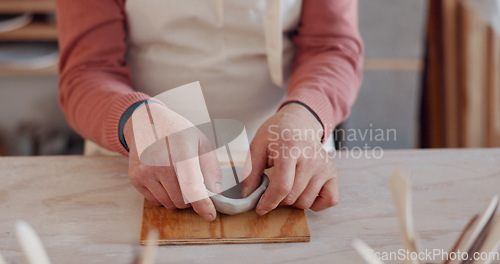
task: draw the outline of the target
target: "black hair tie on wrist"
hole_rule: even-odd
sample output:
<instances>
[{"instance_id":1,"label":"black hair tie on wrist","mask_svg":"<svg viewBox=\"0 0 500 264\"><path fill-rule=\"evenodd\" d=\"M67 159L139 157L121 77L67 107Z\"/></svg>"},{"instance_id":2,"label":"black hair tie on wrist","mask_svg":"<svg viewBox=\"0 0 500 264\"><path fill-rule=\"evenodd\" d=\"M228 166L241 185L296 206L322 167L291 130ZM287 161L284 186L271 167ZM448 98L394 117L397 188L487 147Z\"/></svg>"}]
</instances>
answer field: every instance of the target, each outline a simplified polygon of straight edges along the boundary
<instances>
[{"instance_id":1,"label":"black hair tie on wrist","mask_svg":"<svg viewBox=\"0 0 500 264\"><path fill-rule=\"evenodd\" d=\"M119 136L119 140L122 146L129 152L130 150L126 142L124 135L124 128L125 124L130 117L137 108L144 104L148 104L148 102L153 102L155 101L143 100L145 101L140 101L135 103L127 109L121 117L119 123L119 131L118 129Z\"/></svg>"},{"instance_id":2,"label":"black hair tie on wrist","mask_svg":"<svg viewBox=\"0 0 500 264\"><path fill-rule=\"evenodd\" d=\"M298 104L304 107L315 117L317 121L321 124L323 131L325 131L325 129L324 125L319 117L310 107L299 101L289 101L284 103L283 103L280 109L285 106L293 103ZM321 139L321 142L323 142L325 136L325 132L324 132Z\"/></svg>"}]
</instances>

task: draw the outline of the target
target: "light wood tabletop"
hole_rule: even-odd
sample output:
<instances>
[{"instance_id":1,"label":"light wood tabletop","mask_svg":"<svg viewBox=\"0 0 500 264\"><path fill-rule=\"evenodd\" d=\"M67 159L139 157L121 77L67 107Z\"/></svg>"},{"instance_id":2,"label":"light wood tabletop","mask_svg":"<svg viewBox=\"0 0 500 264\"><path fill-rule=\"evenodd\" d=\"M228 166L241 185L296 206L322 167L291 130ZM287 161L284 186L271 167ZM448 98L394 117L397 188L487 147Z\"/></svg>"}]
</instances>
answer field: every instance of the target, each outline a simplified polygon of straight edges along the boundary
<instances>
[{"instance_id":1,"label":"light wood tabletop","mask_svg":"<svg viewBox=\"0 0 500 264\"><path fill-rule=\"evenodd\" d=\"M312 240L308 243L252 244L236 245L163 246L159 250L157 263L363 263L362 258L351 248L351 241L355 238L360 238L379 252L395 252L402 248L396 214L388 186L388 180L393 170L398 169L411 174L415 228L421 240L422 249L448 251L469 219L484 208L492 196L500 192L500 149L485 149L451 150L424 150L384 151L382 158L376 159L371 156L356 158L344 152L335 152L335 161L338 168L341 197L341 204L322 212L306 211ZM143 199L127 180L127 159L123 157L56 156L52 157L12 157L0 158L0 251L7 259L25 263L15 237L14 226L16 220L24 220L31 224L40 236L53 263L131 263L139 248ZM402 263L402 261L388 261L385 263Z\"/></svg>"}]
</instances>

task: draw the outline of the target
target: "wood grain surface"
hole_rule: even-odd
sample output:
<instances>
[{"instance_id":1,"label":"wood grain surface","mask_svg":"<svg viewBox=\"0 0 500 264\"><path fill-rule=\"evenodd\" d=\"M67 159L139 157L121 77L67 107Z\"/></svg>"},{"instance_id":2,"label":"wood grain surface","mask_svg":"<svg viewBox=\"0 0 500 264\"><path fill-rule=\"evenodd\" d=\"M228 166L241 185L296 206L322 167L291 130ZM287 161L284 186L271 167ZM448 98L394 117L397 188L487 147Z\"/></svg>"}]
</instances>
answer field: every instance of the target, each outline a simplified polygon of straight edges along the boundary
<instances>
[{"instance_id":1,"label":"wood grain surface","mask_svg":"<svg viewBox=\"0 0 500 264\"><path fill-rule=\"evenodd\" d=\"M400 234L394 204L387 184L393 169L399 169L411 175L415 230L419 237L423 248L449 250L471 217L482 209L494 195L499 193L500 179L500 149L446 149L442 150L384 150L378 159L355 152L351 155L340 151L333 155L338 170L341 202L334 207L320 212L305 211L311 236L310 243L235 244L162 246L158 248L157 262L164 263L265 264L270 263L367 264L351 246L353 239L360 238L377 252L396 252L401 249ZM0 251L9 263L26 263L14 233L15 222L21 219L29 222L40 236L53 263L87 264L92 263L132 263L140 249L139 245L144 199L128 180L128 159L124 157L51 156L47 157L0 157ZM397 259L385 264L402 264ZM438 258L431 262L442 262ZM359 158L351 158L359 154Z\"/></svg>"},{"instance_id":2,"label":"wood grain surface","mask_svg":"<svg viewBox=\"0 0 500 264\"><path fill-rule=\"evenodd\" d=\"M307 242L311 239L304 210L288 207L280 207L263 216L257 215L254 210L240 214L231 216L219 213L215 221L208 222L194 212L191 208L182 210L168 210L163 207L158 207L145 199L144 205L141 238L141 244L145 244L147 235L150 230L159 230L159 236L158 245L208 244L236 244L259 243L294 242Z\"/></svg>"}]
</instances>

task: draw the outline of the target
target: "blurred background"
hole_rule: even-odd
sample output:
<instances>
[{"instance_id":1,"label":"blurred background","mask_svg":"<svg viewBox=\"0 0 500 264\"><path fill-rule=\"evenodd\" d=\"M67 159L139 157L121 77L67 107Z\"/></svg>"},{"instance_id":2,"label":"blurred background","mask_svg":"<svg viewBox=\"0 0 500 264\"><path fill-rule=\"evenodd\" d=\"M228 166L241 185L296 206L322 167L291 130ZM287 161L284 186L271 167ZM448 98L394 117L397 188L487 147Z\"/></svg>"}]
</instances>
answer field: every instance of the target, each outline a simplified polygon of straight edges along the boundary
<instances>
[{"instance_id":1,"label":"blurred background","mask_svg":"<svg viewBox=\"0 0 500 264\"><path fill-rule=\"evenodd\" d=\"M457 147L500 147L500 41L498 37L500 19L497 0L359 0L359 27L365 43L364 82L358 99L349 118L338 129L345 134L360 132L355 140L350 140L340 132L336 134L337 148L378 147L386 149ZM80 154L83 149L83 140L69 128L57 104L57 57L57 26L53 0L0 0L0 155L47 155ZM363 137L363 133L377 133L377 131L396 131L383 139L367 136Z\"/></svg>"}]
</instances>

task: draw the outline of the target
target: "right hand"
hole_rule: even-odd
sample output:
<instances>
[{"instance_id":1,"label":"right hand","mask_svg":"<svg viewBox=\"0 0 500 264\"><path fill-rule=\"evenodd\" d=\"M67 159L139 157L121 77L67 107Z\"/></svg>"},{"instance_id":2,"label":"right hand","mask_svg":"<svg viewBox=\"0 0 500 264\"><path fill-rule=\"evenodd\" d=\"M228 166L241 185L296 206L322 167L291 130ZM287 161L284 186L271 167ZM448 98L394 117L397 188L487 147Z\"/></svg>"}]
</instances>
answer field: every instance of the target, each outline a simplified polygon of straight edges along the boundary
<instances>
[{"instance_id":1,"label":"right hand","mask_svg":"<svg viewBox=\"0 0 500 264\"><path fill-rule=\"evenodd\" d=\"M219 163L212 144L203 133L185 118L162 105L153 103L139 107L125 125L124 130L125 139L130 149L129 158L129 177L131 182L135 187L145 198L158 205L162 205L168 209L193 207L194 211L208 221L213 221L216 217L216 210L212 201L208 196L207 188L215 193L220 192L220 181L222 174ZM156 132L161 139L157 141L165 140L148 151L146 159L157 159L153 163L158 164L171 165L167 166L150 166L143 156L139 158L138 147L142 143L135 140L141 137L134 137L134 133L155 139L152 132L150 118L152 118Z\"/></svg>"}]
</instances>

